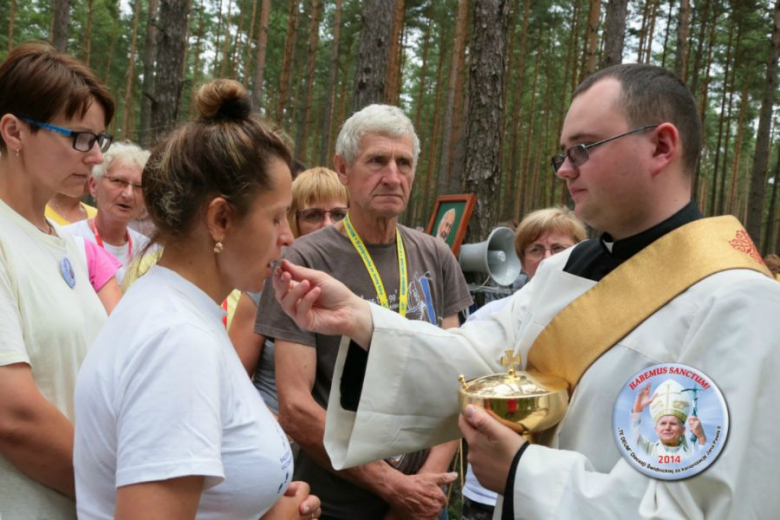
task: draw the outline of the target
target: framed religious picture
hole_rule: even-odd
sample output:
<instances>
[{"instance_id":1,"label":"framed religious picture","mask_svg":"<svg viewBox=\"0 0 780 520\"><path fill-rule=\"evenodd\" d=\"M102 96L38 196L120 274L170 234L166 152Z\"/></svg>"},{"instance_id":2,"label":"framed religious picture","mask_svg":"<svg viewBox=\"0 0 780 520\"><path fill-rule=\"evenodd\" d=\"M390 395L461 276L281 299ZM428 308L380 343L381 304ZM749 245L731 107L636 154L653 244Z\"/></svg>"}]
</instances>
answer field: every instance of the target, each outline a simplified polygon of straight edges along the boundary
<instances>
[{"instance_id":1,"label":"framed religious picture","mask_svg":"<svg viewBox=\"0 0 780 520\"><path fill-rule=\"evenodd\" d=\"M467 228L476 199L475 194L458 194L454 195L444 195L437 197L426 232L446 242L453 252L457 256Z\"/></svg>"}]
</instances>

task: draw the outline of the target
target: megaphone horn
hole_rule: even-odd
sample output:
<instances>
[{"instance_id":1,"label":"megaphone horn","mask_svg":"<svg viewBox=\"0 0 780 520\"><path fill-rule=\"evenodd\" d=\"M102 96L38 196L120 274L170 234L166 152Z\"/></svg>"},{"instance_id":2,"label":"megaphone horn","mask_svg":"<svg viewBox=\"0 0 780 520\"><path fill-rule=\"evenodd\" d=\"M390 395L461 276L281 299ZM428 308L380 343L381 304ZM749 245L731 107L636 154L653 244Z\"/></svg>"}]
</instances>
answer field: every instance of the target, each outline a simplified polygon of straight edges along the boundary
<instances>
[{"instance_id":1,"label":"megaphone horn","mask_svg":"<svg viewBox=\"0 0 780 520\"><path fill-rule=\"evenodd\" d=\"M498 227L491 232L487 240L474 244L465 244L460 248L459 261L462 270L469 272L486 272L498 284L504 286L511 285L521 272L521 264L514 248L514 232L508 227Z\"/></svg>"}]
</instances>

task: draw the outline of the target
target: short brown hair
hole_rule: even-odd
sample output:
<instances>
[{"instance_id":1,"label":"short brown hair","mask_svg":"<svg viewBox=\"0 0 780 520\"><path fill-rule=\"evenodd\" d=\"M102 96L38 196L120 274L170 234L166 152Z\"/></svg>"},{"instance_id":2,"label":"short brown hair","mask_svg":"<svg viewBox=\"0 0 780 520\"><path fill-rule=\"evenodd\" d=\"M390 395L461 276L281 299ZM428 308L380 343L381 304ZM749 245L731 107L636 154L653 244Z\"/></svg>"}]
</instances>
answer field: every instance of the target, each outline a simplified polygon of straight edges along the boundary
<instances>
[{"instance_id":1,"label":"short brown hair","mask_svg":"<svg viewBox=\"0 0 780 520\"><path fill-rule=\"evenodd\" d=\"M0 115L11 114L47 123L61 113L69 119L77 115L83 118L93 101L97 101L103 108L105 115L105 125L108 126L115 112L115 105L108 90L87 66L75 58L60 52L46 42L29 42L14 48L0 65ZM6 150L6 145L0 136L0 151ZM31 132L37 132L38 128L32 125Z\"/></svg>"},{"instance_id":2,"label":"short brown hair","mask_svg":"<svg viewBox=\"0 0 780 520\"><path fill-rule=\"evenodd\" d=\"M585 227L581 221L577 218L571 210L565 207L553 207L537 210L530 213L522 220L516 230L514 242L518 258L523 259L525 249L532 243L548 232L560 232L570 235L576 244L585 239L587 235Z\"/></svg>"},{"instance_id":3,"label":"short brown hair","mask_svg":"<svg viewBox=\"0 0 780 520\"><path fill-rule=\"evenodd\" d=\"M677 128L683 150L683 166L686 173L691 176L696 169L702 146L701 122L695 100L686 84L669 70L656 66L641 64L619 64L601 70L586 78L577 88L573 94L573 98L584 92L603 79L614 78L621 84L620 106L631 126L636 127L670 122Z\"/></svg>"},{"instance_id":4,"label":"short brown hair","mask_svg":"<svg viewBox=\"0 0 780 520\"><path fill-rule=\"evenodd\" d=\"M199 118L176 129L154 148L143 172L143 194L149 214L158 231L152 241L174 242L187 237L196 222L200 210L216 196L224 197L233 207L238 218L244 217L250 210L257 193L273 189L268 172L270 158L278 158L289 166L291 162L291 151L272 126L252 114L250 95L244 87L236 81L219 79L202 86L197 93L197 104L200 114Z\"/></svg>"},{"instance_id":5,"label":"short brown hair","mask_svg":"<svg viewBox=\"0 0 780 520\"><path fill-rule=\"evenodd\" d=\"M302 209L317 202L341 199L348 203L348 194L346 189L340 181L336 172L325 167L315 167L299 173L292 185L292 203L287 213L288 221L294 237L299 238L300 232L297 222L297 214Z\"/></svg>"}]
</instances>

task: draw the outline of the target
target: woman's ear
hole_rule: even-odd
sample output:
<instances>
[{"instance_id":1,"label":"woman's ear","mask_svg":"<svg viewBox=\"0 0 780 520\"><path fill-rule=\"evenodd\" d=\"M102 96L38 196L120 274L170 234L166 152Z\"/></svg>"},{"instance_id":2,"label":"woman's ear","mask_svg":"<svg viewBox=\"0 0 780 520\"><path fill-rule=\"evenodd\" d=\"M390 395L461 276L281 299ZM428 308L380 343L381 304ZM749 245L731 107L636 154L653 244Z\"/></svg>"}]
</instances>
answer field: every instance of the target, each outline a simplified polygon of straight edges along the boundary
<instances>
[{"instance_id":1,"label":"woman's ear","mask_svg":"<svg viewBox=\"0 0 780 520\"><path fill-rule=\"evenodd\" d=\"M234 224L235 214L233 207L227 200L222 197L215 197L209 204L206 211L206 223L209 234L215 242L221 242L227 234L232 225Z\"/></svg>"},{"instance_id":2,"label":"woman's ear","mask_svg":"<svg viewBox=\"0 0 780 520\"><path fill-rule=\"evenodd\" d=\"M4 114L0 120L0 135L6 146L9 156L12 151L16 151L22 149L22 136L23 126L18 118L11 114Z\"/></svg>"}]
</instances>

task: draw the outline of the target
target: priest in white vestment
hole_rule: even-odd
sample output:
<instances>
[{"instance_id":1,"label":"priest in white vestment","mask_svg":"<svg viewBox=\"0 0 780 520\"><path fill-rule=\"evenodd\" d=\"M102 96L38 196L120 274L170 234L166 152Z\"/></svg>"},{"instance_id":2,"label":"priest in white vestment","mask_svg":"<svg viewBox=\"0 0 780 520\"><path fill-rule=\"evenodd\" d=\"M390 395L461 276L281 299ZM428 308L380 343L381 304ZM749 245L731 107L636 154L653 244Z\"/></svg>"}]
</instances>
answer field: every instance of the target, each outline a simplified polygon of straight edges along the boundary
<instances>
[{"instance_id":1,"label":"priest in white vestment","mask_svg":"<svg viewBox=\"0 0 780 520\"><path fill-rule=\"evenodd\" d=\"M733 218L704 219L691 199L691 179L699 157L701 134L696 103L685 85L670 72L648 65L619 65L594 73L576 90L561 133L562 154L553 158L555 173L567 183L578 216L603 234L542 262L535 278L514 296L504 310L485 321L470 323L458 330L442 330L420 322L409 322L386 310L360 300L327 275L284 263L274 274L275 291L283 307L303 329L343 336L327 414L325 444L335 468L347 467L445 442L463 435L470 445L469 461L482 484L504 496L493 518L536 519L603 519L608 518L721 519L776 518L780 507L780 446L777 442L780 387L780 287L769 275L749 237ZM623 459L611 435L613 408L620 391L635 373L658 363L683 363L707 375L720 389L728 405L731 427L723 452L706 470L686 480L666 481L644 476ZM612 341L570 381L571 401L564 419L533 446L474 406L461 415L457 400L458 374L471 378L504 370L498 361L504 349L513 348L523 363L545 361L552 371L573 365L588 352L577 338L619 330L635 308L644 310L634 326ZM577 327L559 332L564 344L545 344L558 358L534 344L554 318L572 308L584 317ZM354 353L362 348L369 351L360 383L342 374L355 370ZM644 304L674 285L671 296L649 310Z\"/></svg>"}]
</instances>

